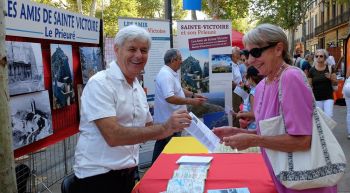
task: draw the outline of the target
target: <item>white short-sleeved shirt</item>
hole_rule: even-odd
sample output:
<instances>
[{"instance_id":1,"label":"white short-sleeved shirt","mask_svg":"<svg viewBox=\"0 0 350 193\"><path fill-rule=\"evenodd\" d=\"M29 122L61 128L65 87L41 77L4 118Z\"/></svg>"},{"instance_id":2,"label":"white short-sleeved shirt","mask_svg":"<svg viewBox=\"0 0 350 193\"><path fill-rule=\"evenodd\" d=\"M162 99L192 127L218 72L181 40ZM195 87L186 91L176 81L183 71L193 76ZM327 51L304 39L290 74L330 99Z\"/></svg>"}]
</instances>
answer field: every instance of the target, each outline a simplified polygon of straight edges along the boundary
<instances>
[{"instance_id":1,"label":"white short-sleeved shirt","mask_svg":"<svg viewBox=\"0 0 350 193\"><path fill-rule=\"evenodd\" d=\"M238 85L241 81L242 83L242 78L240 70L239 65L235 64L237 63L232 62L232 81L236 84Z\"/></svg>"},{"instance_id":2,"label":"white short-sleeved shirt","mask_svg":"<svg viewBox=\"0 0 350 193\"><path fill-rule=\"evenodd\" d=\"M330 55L326 60L327 64L332 65L332 66L336 64L334 57Z\"/></svg>"},{"instance_id":3,"label":"white short-sleeved shirt","mask_svg":"<svg viewBox=\"0 0 350 193\"><path fill-rule=\"evenodd\" d=\"M81 107L80 134L76 148L75 155L75 162L73 167L75 174L78 178L83 178L105 173L111 170L116 170L133 167L138 165L139 148L139 144L111 147L107 144L93 120L109 117L117 116L118 123L126 127L144 127L147 122L151 122L152 118L150 114L146 96L144 90L135 78L132 86L128 84L118 65L114 61L109 64L109 68L103 71L99 72L90 79L84 89L81 99Z\"/></svg>"},{"instance_id":4,"label":"white short-sleeved shirt","mask_svg":"<svg viewBox=\"0 0 350 193\"><path fill-rule=\"evenodd\" d=\"M185 98L185 95L181 86L178 73L173 70L168 66L164 65L161 69L157 75L155 82L155 91L154 114L154 122L157 123L164 123L171 115L175 110L184 109L186 109L186 105L177 105L169 103L164 99L174 96Z\"/></svg>"}]
</instances>

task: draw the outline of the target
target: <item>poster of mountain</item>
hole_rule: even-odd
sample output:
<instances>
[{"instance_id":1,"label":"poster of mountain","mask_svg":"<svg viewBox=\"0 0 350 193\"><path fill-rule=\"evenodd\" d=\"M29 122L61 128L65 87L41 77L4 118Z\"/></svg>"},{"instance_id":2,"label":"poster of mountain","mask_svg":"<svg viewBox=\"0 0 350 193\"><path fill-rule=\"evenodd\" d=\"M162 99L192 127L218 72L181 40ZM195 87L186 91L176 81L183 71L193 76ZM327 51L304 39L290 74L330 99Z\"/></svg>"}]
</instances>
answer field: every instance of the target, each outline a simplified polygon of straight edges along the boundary
<instances>
[{"instance_id":1,"label":"poster of mountain","mask_svg":"<svg viewBox=\"0 0 350 193\"><path fill-rule=\"evenodd\" d=\"M53 134L52 119L48 91L42 91L11 97L10 100L11 122L13 141L13 150L21 147L32 143Z\"/></svg>"},{"instance_id":2,"label":"poster of mountain","mask_svg":"<svg viewBox=\"0 0 350 193\"><path fill-rule=\"evenodd\" d=\"M88 81L89 78L98 72L102 70L103 70L103 66L101 49L98 47L81 47L79 48L80 54L80 59L82 74L83 82L84 86Z\"/></svg>"},{"instance_id":3,"label":"poster of mountain","mask_svg":"<svg viewBox=\"0 0 350 193\"><path fill-rule=\"evenodd\" d=\"M6 47L8 67L8 72L9 92L11 96L14 95L32 92L44 90L43 66L41 44L37 43L23 42L10 41L6 41Z\"/></svg>"},{"instance_id":4,"label":"poster of mountain","mask_svg":"<svg viewBox=\"0 0 350 193\"><path fill-rule=\"evenodd\" d=\"M51 56L51 73L52 79L53 101L53 109L57 109L65 107L70 105L74 102L75 98L74 90L73 85L73 70L72 49L72 45L56 44L50 44Z\"/></svg>"},{"instance_id":5,"label":"poster of mountain","mask_svg":"<svg viewBox=\"0 0 350 193\"><path fill-rule=\"evenodd\" d=\"M201 20L195 21L177 21L177 32L175 48L179 49L183 59L183 63L181 66L181 82L184 87L191 91L199 93L216 92L225 92L225 105L232 106L232 68L230 62L229 62L232 50L231 40L232 32L232 26L231 21L225 20ZM232 123L232 117L229 117L229 123Z\"/></svg>"},{"instance_id":6,"label":"poster of mountain","mask_svg":"<svg viewBox=\"0 0 350 193\"><path fill-rule=\"evenodd\" d=\"M197 93L208 92L209 92L209 63L208 59L209 55L208 50L209 49L197 50L190 52L188 48L181 48L180 51L183 59L183 63L181 65L181 75L182 85L189 90L190 90Z\"/></svg>"}]
</instances>

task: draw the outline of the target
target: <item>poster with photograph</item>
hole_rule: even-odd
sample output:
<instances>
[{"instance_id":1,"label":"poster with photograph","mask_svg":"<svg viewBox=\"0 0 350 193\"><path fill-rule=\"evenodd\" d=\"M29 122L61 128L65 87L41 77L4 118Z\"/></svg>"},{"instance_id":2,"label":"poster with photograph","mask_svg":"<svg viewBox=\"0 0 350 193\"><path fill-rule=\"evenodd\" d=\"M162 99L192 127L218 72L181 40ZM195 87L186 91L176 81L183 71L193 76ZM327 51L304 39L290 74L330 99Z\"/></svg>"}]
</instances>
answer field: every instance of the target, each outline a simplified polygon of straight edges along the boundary
<instances>
[{"instance_id":1,"label":"poster with photograph","mask_svg":"<svg viewBox=\"0 0 350 193\"><path fill-rule=\"evenodd\" d=\"M194 92L201 93L209 92L209 56L208 49L197 50L190 52L188 48L181 48L180 51L183 59L183 63L181 65L181 74L182 86L189 90Z\"/></svg>"},{"instance_id":2,"label":"poster with photograph","mask_svg":"<svg viewBox=\"0 0 350 193\"><path fill-rule=\"evenodd\" d=\"M226 113L225 112L225 93L223 92L212 92L210 93L202 93L203 96L207 97L207 101L202 105L198 106L190 106L188 110L194 113L197 117L202 118L205 125L210 129L215 128L213 127L227 126L228 124L228 117Z\"/></svg>"},{"instance_id":3,"label":"poster with photograph","mask_svg":"<svg viewBox=\"0 0 350 193\"><path fill-rule=\"evenodd\" d=\"M89 78L98 72L102 70L103 70L102 56L101 49L98 47L81 47L79 48L80 54L80 59L82 74L83 82L84 86L88 81Z\"/></svg>"},{"instance_id":4,"label":"poster with photograph","mask_svg":"<svg viewBox=\"0 0 350 193\"><path fill-rule=\"evenodd\" d=\"M11 96L14 95L44 90L44 81L42 55L41 44L37 43L23 42L10 41L6 41L6 50L7 54L8 68L9 92Z\"/></svg>"},{"instance_id":5,"label":"poster with photograph","mask_svg":"<svg viewBox=\"0 0 350 193\"><path fill-rule=\"evenodd\" d=\"M15 96L10 98L11 121L13 141L13 150L32 143L53 134L52 119L48 91L42 91L40 92L30 93L28 94Z\"/></svg>"},{"instance_id":6,"label":"poster with photograph","mask_svg":"<svg viewBox=\"0 0 350 193\"><path fill-rule=\"evenodd\" d=\"M52 79L53 101L53 109L58 109L63 107L68 106L74 102L75 96L74 98L73 77L73 70L72 49L72 45L56 44L50 44L51 56L51 71Z\"/></svg>"},{"instance_id":7,"label":"poster with photograph","mask_svg":"<svg viewBox=\"0 0 350 193\"><path fill-rule=\"evenodd\" d=\"M211 59L212 65L212 73L232 73L232 66L233 64L231 58L231 54L213 54Z\"/></svg>"},{"instance_id":8,"label":"poster with photograph","mask_svg":"<svg viewBox=\"0 0 350 193\"><path fill-rule=\"evenodd\" d=\"M181 67L181 81L183 86L189 90L200 93L211 92L225 92L225 106L232 108L232 78L231 55L232 49L231 42L232 30L231 21L221 20L198 20L196 21L177 21L177 34L175 47L180 50L183 59L183 63ZM229 117L229 123L232 124L232 117Z\"/></svg>"}]
</instances>

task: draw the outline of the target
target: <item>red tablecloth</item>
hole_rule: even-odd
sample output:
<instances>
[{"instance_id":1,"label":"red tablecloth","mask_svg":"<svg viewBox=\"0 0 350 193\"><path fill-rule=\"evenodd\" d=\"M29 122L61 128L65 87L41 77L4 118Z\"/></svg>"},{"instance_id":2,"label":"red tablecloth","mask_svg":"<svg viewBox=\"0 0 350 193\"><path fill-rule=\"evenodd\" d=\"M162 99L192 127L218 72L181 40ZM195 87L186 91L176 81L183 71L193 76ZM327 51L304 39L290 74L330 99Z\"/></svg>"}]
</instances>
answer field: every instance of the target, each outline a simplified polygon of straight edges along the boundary
<instances>
[{"instance_id":1,"label":"red tablecloth","mask_svg":"<svg viewBox=\"0 0 350 193\"><path fill-rule=\"evenodd\" d=\"M205 193L207 189L217 189L241 187L248 187L251 193L277 193L271 178L263 160L261 154L250 153L246 154L194 154L196 155L213 156L213 157L205 184ZM146 173L134 189L132 193L158 193L166 190L167 184L169 179L172 178L173 172L178 166L175 161L185 154L161 154L151 168Z\"/></svg>"}]
</instances>

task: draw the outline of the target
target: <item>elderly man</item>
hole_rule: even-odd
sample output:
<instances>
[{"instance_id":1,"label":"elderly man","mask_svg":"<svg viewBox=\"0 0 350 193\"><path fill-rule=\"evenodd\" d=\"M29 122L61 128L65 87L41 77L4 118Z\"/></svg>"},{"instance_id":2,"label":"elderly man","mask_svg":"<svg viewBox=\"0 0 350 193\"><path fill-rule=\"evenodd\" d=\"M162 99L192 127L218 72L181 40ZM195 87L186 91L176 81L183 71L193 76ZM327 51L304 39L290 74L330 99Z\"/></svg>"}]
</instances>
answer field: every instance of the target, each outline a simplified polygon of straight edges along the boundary
<instances>
[{"instance_id":1,"label":"elderly man","mask_svg":"<svg viewBox=\"0 0 350 193\"><path fill-rule=\"evenodd\" d=\"M96 74L90 78L84 89L81 99L81 111L80 134L76 149L75 156L74 170L76 178L78 182L78 192L87 193L108 193L112 192L125 193L130 193L134 185L134 173L137 168L139 156L139 144L148 140L155 140L164 138L180 131L191 122L191 118L185 110L174 112L165 123L156 125L152 125L152 118L150 114L145 94L136 77L143 69L148 59L148 55L151 44L151 39L149 33L140 27L134 26L129 26L120 30L115 37L115 47L116 61L110 62L109 68Z\"/></svg>"},{"instance_id":2,"label":"elderly man","mask_svg":"<svg viewBox=\"0 0 350 193\"><path fill-rule=\"evenodd\" d=\"M238 84L239 87L239 85L242 81L242 77L239 66L240 56L241 53L239 48L237 47L233 47L232 50L232 63L233 61L232 68L232 89L233 91ZM234 112L238 112L240 111L239 107L242 102L242 98L238 95L236 93L232 92L232 108ZM239 119L234 116L233 117L233 126L238 127L239 127Z\"/></svg>"},{"instance_id":3,"label":"elderly man","mask_svg":"<svg viewBox=\"0 0 350 193\"><path fill-rule=\"evenodd\" d=\"M182 62L182 58L179 50L175 49L170 49L165 53L164 57L164 61L165 65L161 69L158 74L155 81L155 92L154 115L154 123L164 123L167 119L174 111L182 109L185 110L187 109L186 105L200 105L206 101L206 98L201 95L195 93L182 88L177 71L180 69ZM160 140L157 140L154 149L153 155L152 162L154 162L171 138L172 136ZM173 135L174 136L179 136L180 132Z\"/></svg>"}]
</instances>

